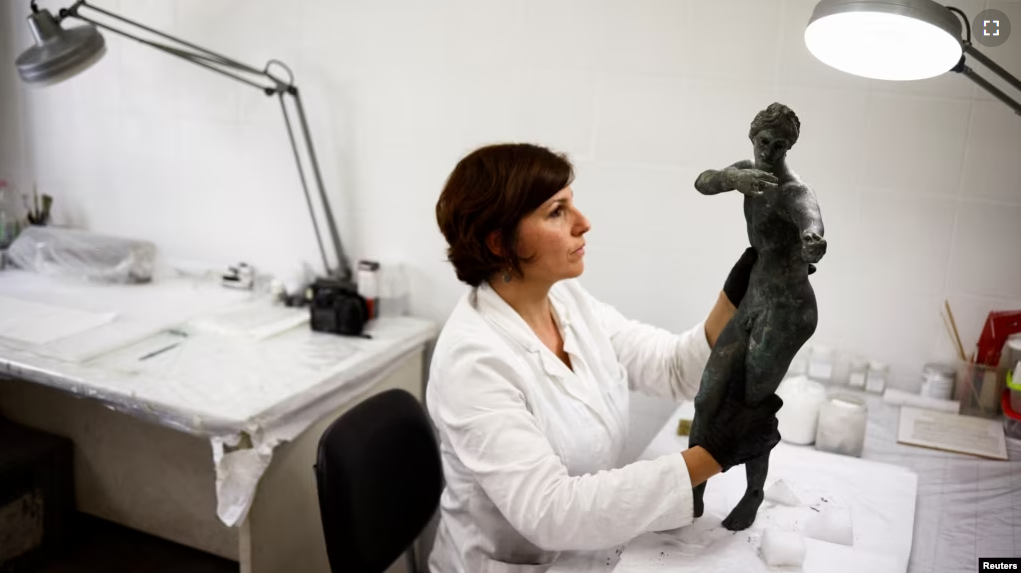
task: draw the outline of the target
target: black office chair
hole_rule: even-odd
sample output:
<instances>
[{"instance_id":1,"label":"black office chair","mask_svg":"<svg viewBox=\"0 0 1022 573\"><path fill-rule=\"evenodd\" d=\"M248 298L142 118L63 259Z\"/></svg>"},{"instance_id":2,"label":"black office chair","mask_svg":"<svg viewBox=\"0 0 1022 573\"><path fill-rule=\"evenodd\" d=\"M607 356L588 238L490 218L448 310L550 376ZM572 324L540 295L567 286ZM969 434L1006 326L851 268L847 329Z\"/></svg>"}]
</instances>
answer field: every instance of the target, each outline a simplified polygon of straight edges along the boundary
<instances>
[{"instance_id":1,"label":"black office chair","mask_svg":"<svg viewBox=\"0 0 1022 573\"><path fill-rule=\"evenodd\" d=\"M414 563L414 542L437 510L443 486L442 464L432 426L423 408L410 393L395 388L371 397L344 414L328 427L320 439L315 467L322 523L331 570L335 573L382 573L409 549L410 562Z\"/></svg>"}]
</instances>

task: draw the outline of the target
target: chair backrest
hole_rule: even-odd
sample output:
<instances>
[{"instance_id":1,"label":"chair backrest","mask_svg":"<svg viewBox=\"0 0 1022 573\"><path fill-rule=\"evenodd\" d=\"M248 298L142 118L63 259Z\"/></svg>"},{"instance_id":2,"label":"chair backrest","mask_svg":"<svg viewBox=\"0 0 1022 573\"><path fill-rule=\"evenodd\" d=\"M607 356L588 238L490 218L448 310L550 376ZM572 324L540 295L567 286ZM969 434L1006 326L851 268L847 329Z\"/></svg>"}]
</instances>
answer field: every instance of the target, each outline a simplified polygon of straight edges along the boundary
<instances>
[{"instance_id":1,"label":"chair backrest","mask_svg":"<svg viewBox=\"0 0 1022 573\"><path fill-rule=\"evenodd\" d=\"M396 389L383 392L365 400L338 418L322 435L318 448L316 475L322 523L331 568L334 573L382 573L411 545L436 512L443 486L442 464L432 426L423 408L410 393Z\"/></svg>"}]
</instances>

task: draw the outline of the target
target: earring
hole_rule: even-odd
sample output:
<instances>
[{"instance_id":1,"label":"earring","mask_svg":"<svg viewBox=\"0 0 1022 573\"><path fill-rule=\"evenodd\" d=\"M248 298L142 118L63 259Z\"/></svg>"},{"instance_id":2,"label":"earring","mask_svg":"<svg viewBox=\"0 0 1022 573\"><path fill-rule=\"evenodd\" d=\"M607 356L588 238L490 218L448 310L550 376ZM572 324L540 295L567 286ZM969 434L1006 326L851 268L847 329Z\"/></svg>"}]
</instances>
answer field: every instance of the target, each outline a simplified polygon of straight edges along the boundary
<instances>
[{"instance_id":1,"label":"earring","mask_svg":"<svg viewBox=\"0 0 1022 573\"><path fill-rule=\"evenodd\" d=\"M504 272L502 279L505 284L511 282L512 278L510 273L510 269L509 269Z\"/></svg>"}]
</instances>

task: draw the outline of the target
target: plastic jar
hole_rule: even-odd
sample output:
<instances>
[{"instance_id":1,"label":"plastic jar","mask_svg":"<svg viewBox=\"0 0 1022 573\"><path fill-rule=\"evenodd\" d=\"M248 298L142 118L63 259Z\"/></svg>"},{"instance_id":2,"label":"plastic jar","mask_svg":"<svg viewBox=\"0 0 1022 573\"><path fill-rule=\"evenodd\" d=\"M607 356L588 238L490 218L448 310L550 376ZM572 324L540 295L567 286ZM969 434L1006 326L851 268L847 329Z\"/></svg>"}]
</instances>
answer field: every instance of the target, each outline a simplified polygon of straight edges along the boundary
<instances>
[{"instance_id":1,"label":"plastic jar","mask_svg":"<svg viewBox=\"0 0 1022 573\"><path fill-rule=\"evenodd\" d=\"M804 376L797 376L783 380L776 393L784 401L781 409L777 412L778 430L782 439L786 442L799 445L807 445L813 443L817 430L817 420L821 406L826 399L826 389L820 383L812 381Z\"/></svg>"},{"instance_id":2,"label":"plastic jar","mask_svg":"<svg viewBox=\"0 0 1022 573\"><path fill-rule=\"evenodd\" d=\"M857 457L861 456L864 444L867 418L867 408L863 401L850 395L838 394L825 401L820 409L815 444L817 450Z\"/></svg>"},{"instance_id":3,"label":"plastic jar","mask_svg":"<svg viewBox=\"0 0 1022 573\"><path fill-rule=\"evenodd\" d=\"M850 362L849 371L849 376L848 385L853 388L861 389L865 388L869 362L859 357L853 357Z\"/></svg>"},{"instance_id":4,"label":"plastic jar","mask_svg":"<svg viewBox=\"0 0 1022 573\"><path fill-rule=\"evenodd\" d=\"M923 366L922 382L920 390L921 395L944 400L950 400L952 394L956 375L957 368L953 365L942 364L938 363L928 363Z\"/></svg>"},{"instance_id":5,"label":"plastic jar","mask_svg":"<svg viewBox=\"0 0 1022 573\"><path fill-rule=\"evenodd\" d=\"M825 383L829 383L832 380L834 353L833 349L827 346L817 345L812 348L808 370L808 375L810 379Z\"/></svg>"},{"instance_id":6,"label":"plastic jar","mask_svg":"<svg viewBox=\"0 0 1022 573\"><path fill-rule=\"evenodd\" d=\"M877 361L870 361L866 379L866 384L865 388L867 392L876 393L883 393L887 385L888 373L888 367L885 363Z\"/></svg>"}]
</instances>

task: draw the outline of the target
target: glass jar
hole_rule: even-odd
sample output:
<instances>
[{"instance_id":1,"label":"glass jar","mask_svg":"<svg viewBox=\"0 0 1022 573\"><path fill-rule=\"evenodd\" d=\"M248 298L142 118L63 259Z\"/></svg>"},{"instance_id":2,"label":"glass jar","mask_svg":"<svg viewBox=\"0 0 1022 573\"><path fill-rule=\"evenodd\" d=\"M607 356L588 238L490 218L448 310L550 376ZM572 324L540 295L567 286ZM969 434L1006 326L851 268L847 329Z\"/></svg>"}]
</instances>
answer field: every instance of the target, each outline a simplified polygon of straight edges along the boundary
<instances>
[{"instance_id":1,"label":"glass jar","mask_svg":"<svg viewBox=\"0 0 1022 573\"><path fill-rule=\"evenodd\" d=\"M826 390L824 386L803 376L797 376L783 380L778 387L776 393L783 401L783 405L776 415L778 423L778 430L782 439L786 442L799 445L807 445L812 443L816 435L817 429L817 420L821 405L826 401Z\"/></svg>"},{"instance_id":2,"label":"glass jar","mask_svg":"<svg viewBox=\"0 0 1022 573\"><path fill-rule=\"evenodd\" d=\"M864 401L849 395L839 394L829 398L821 407L818 419L815 448L822 451L857 457L861 456L864 445L867 417L867 409Z\"/></svg>"},{"instance_id":3,"label":"glass jar","mask_svg":"<svg viewBox=\"0 0 1022 573\"><path fill-rule=\"evenodd\" d=\"M851 357L845 352L839 350L834 353L831 381L832 385L844 386L849 384L850 368Z\"/></svg>"},{"instance_id":4,"label":"glass jar","mask_svg":"<svg viewBox=\"0 0 1022 573\"><path fill-rule=\"evenodd\" d=\"M849 378L848 385L853 388L860 389L865 389L866 381L869 363L860 357L853 357L850 362L849 371Z\"/></svg>"},{"instance_id":5,"label":"glass jar","mask_svg":"<svg viewBox=\"0 0 1022 573\"><path fill-rule=\"evenodd\" d=\"M924 365L920 390L921 395L943 400L947 400L951 399L956 376L956 366L937 363L929 363Z\"/></svg>"},{"instance_id":6,"label":"glass jar","mask_svg":"<svg viewBox=\"0 0 1022 573\"><path fill-rule=\"evenodd\" d=\"M870 361L866 379L866 391L873 393L883 393L886 387L888 376L888 367L885 363L877 361Z\"/></svg>"},{"instance_id":7,"label":"glass jar","mask_svg":"<svg viewBox=\"0 0 1022 573\"><path fill-rule=\"evenodd\" d=\"M808 371L809 378L816 381L824 383L828 383L832 380L834 351L829 346L817 345L812 348Z\"/></svg>"}]
</instances>

